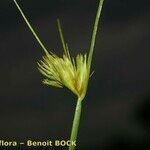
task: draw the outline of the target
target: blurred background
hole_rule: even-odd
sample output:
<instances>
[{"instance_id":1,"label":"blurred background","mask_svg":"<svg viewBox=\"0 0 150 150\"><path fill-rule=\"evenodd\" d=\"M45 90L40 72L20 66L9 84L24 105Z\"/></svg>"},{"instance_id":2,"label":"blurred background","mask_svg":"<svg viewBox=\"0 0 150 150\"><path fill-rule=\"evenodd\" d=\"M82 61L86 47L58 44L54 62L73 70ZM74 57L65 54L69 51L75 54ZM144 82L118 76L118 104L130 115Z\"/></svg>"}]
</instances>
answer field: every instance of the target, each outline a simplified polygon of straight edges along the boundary
<instances>
[{"instance_id":1,"label":"blurred background","mask_svg":"<svg viewBox=\"0 0 150 150\"><path fill-rule=\"evenodd\" d=\"M105 0L99 29L93 59L92 70L95 71L90 80L87 96L83 102L83 108L79 133L77 150L122 150L139 149L146 150L150 148L150 52L150 0ZM76 97L72 93L65 89L59 89L42 85L42 77L37 68L37 63L42 57L44 53L30 32L12 1L8 0L1 0L0 3L0 94L0 139L23 141L27 139L38 140L44 140L69 139L76 102ZM65 34L65 38L69 45L71 53L74 57L79 52L83 53L87 52L89 48L92 30L98 4L98 0L42 0L17 0L41 39L49 50L61 56L63 52L57 28L56 19L60 18L63 28ZM59 149L64 150L68 148L60 148L53 147L52 150ZM17 149L28 149L23 146ZM0 149L6 149L1 147Z\"/></svg>"}]
</instances>

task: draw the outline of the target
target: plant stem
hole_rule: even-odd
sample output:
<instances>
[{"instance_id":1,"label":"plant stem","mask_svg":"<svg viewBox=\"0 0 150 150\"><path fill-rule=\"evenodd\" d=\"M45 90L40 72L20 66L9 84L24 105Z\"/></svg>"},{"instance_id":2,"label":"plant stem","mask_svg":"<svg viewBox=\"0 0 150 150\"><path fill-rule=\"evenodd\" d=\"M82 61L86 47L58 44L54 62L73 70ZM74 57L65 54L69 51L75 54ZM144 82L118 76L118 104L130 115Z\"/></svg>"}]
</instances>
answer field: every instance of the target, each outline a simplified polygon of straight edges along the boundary
<instances>
[{"instance_id":1,"label":"plant stem","mask_svg":"<svg viewBox=\"0 0 150 150\"><path fill-rule=\"evenodd\" d=\"M70 141L76 141L77 137L78 131L80 120L82 105L82 100L78 99L77 102L75 112L73 123L72 128L71 134ZM74 145L70 145L72 146L69 146L69 150L75 150L75 146Z\"/></svg>"},{"instance_id":2,"label":"plant stem","mask_svg":"<svg viewBox=\"0 0 150 150\"><path fill-rule=\"evenodd\" d=\"M16 0L13 0L16 6L20 12L24 20L31 31L35 38L38 42L39 44L47 55L48 51L44 45L41 41L38 36L29 22L25 15L23 11L20 7Z\"/></svg>"},{"instance_id":3,"label":"plant stem","mask_svg":"<svg viewBox=\"0 0 150 150\"><path fill-rule=\"evenodd\" d=\"M68 48L68 46L64 39L64 36L60 22L59 18L58 20L57 18L57 24L58 28L61 41L63 47L64 53L67 57L71 60L70 54Z\"/></svg>"},{"instance_id":4,"label":"plant stem","mask_svg":"<svg viewBox=\"0 0 150 150\"><path fill-rule=\"evenodd\" d=\"M95 43L97 32L97 30L101 14L103 4L104 0L99 0L99 4L97 12L95 21L93 30L92 35L90 49L88 57L88 66L89 68L88 69L90 74L91 63L92 61L93 50L94 52ZM71 134L71 136L70 140L72 141L76 141L77 137L78 131L80 120L82 105L82 100L78 99L75 112L73 123ZM69 150L75 150L75 146L74 145L70 145L72 146L69 146Z\"/></svg>"},{"instance_id":5,"label":"plant stem","mask_svg":"<svg viewBox=\"0 0 150 150\"><path fill-rule=\"evenodd\" d=\"M88 63L89 71L90 71L92 59L94 49L95 45L96 36L97 34L97 30L100 18L103 4L104 0L99 0L99 4L96 16L95 21L95 22L92 34L91 42L90 49L88 57Z\"/></svg>"},{"instance_id":6,"label":"plant stem","mask_svg":"<svg viewBox=\"0 0 150 150\"><path fill-rule=\"evenodd\" d=\"M65 55L67 55L66 44L64 38L63 32L61 26L60 21L61 20L57 19L57 24L60 36L61 41L64 51Z\"/></svg>"}]
</instances>

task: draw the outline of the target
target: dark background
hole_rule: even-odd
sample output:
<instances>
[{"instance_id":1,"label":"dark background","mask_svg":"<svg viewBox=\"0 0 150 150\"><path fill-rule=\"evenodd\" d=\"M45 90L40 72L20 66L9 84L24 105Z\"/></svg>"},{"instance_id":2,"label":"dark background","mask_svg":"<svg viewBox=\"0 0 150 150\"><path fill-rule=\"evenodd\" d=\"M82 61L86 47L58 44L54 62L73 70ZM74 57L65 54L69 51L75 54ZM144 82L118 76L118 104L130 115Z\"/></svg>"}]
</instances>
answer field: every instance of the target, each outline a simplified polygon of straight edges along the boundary
<instances>
[{"instance_id":1,"label":"dark background","mask_svg":"<svg viewBox=\"0 0 150 150\"><path fill-rule=\"evenodd\" d=\"M83 109L78 140L79 139L78 150L121 150L140 149L145 150L150 148L150 58L150 0L105 0L100 27L98 33L92 68L95 72L90 81L87 96L83 103ZM41 81L43 78L37 70L37 61L39 61L44 53L30 32L12 1L8 0L1 0L0 3L0 139L13 140L22 141L28 139L42 140L49 139L53 140L58 139L68 139L70 135L76 100L72 93L65 89L59 89L42 85ZM18 0L19 3L47 48L60 56L62 55L62 50L56 24L56 19L60 18L64 29L65 35L73 56L80 52L87 52L89 47L92 29L98 4L98 0L31 0ZM57 148L60 149L68 149L66 148Z\"/></svg>"}]
</instances>

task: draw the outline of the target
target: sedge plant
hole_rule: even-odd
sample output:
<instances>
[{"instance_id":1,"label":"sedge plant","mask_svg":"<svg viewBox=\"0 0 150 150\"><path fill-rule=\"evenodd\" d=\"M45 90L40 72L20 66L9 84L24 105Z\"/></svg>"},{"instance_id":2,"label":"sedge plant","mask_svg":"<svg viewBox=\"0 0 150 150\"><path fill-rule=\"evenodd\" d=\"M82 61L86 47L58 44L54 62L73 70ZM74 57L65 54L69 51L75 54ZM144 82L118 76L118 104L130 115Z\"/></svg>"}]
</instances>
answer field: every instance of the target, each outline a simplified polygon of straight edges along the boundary
<instances>
[{"instance_id":1,"label":"sedge plant","mask_svg":"<svg viewBox=\"0 0 150 150\"><path fill-rule=\"evenodd\" d=\"M63 33L59 19L57 19L57 23L61 41L63 49L63 55L62 57L58 57L57 55L52 52L47 50L47 49L42 42L39 37L36 33L28 20L25 15L23 11L16 0L13 0L16 6L33 35L43 50L45 54L42 59L38 63L38 68L40 72L45 78L43 81L44 84L61 88L65 87L72 91L77 97L77 102L74 117L71 134L70 139L71 141L75 141L77 140L78 130L80 122L81 111L82 107L82 102L86 94L87 89L90 76L91 76L91 68L92 58L94 50L96 38L97 31L100 18L103 4L104 0L96 0L100 2L99 3L96 16L90 44L89 51L89 52L85 54L81 54L79 53L75 58L70 55L69 49L67 43L65 42ZM69 150L75 150L75 146L71 145L70 147L69 145Z\"/></svg>"}]
</instances>

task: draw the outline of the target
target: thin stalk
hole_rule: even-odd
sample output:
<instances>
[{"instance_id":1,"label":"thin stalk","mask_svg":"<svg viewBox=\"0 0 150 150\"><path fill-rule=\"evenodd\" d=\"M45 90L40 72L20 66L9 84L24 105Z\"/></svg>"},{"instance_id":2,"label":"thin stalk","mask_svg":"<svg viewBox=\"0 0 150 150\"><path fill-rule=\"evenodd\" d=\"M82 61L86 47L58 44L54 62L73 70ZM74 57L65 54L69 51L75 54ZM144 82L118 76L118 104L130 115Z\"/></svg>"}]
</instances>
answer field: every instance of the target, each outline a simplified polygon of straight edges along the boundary
<instances>
[{"instance_id":1,"label":"thin stalk","mask_svg":"<svg viewBox=\"0 0 150 150\"><path fill-rule=\"evenodd\" d=\"M97 30L100 18L102 10L102 8L104 0L99 0L99 4L96 16L95 21L95 22L92 34L91 42L90 49L88 57L88 65L90 71L91 66L92 58L95 45L96 36L97 34Z\"/></svg>"},{"instance_id":2,"label":"thin stalk","mask_svg":"<svg viewBox=\"0 0 150 150\"><path fill-rule=\"evenodd\" d=\"M63 32L61 26L60 21L61 20L57 19L57 24L60 36L61 41L65 54L67 55L66 45L65 42Z\"/></svg>"},{"instance_id":3,"label":"thin stalk","mask_svg":"<svg viewBox=\"0 0 150 150\"><path fill-rule=\"evenodd\" d=\"M90 71L91 65L93 53L95 45L96 38L97 32L97 30L101 14L103 4L104 0L99 0L99 4L96 16L93 30L92 35L90 49L88 57L88 69L90 73ZM71 136L70 140L72 141L76 141L78 133L78 130L80 122L81 111L82 107L81 108L82 104L82 100L78 99L75 112L73 123L72 127ZM69 146L69 150L75 150L75 146L74 145L70 145L72 146Z\"/></svg>"},{"instance_id":4,"label":"thin stalk","mask_svg":"<svg viewBox=\"0 0 150 150\"><path fill-rule=\"evenodd\" d=\"M38 36L29 22L25 15L23 11L20 7L16 0L13 0L16 6L20 12L24 20L31 31L33 35L38 42L39 44L47 55L48 51L47 49L41 41Z\"/></svg>"},{"instance_id":5,"label":"thin stalk","mask_svg":"<svg viewBox=\"0 0 150 150\"><path fill-rule=\"evenodd\" d=\"M82 105L82 100L78 99L77 102L75 112L73 123L72 128L71 134L70 141L76 141L78 133L78 131L80 120ZM75 150L75 146L74 145L70 145L72 146L69 146L69 150Z\"/></svg>"},{"instance_id":6,"label":"thin stalk","mask_svg":"<svg viewBox=\"0 0 150 150\"><path fill-rule=\"evenodd\" d=\"M61 20L57 19L57 24L60 37L62 45L64 52L64 53L71 61L70 53L69 52L67 43L65 41L63 31L61 26L60 21Z\"/></svg>"}]
</instances>

